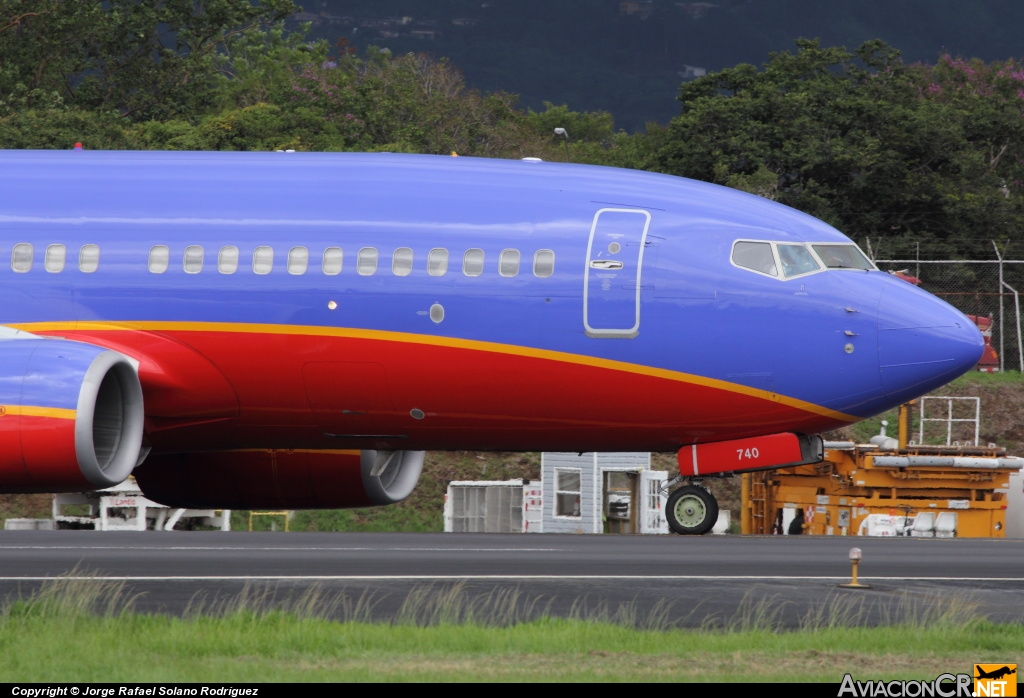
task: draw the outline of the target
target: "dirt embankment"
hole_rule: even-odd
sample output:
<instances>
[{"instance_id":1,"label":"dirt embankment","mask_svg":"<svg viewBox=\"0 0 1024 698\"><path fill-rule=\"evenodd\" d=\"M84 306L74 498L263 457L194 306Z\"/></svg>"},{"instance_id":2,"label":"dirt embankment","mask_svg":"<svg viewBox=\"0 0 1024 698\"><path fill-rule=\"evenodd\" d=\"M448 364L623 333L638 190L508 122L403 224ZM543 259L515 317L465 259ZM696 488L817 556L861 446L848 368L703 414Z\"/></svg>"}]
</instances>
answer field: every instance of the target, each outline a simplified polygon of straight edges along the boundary
<instances>
[{"instance_id":1,"label":"dirt embankment","mask_svg":"<svg viewBox=\"0 0 1024 698\"><path fill-rule=\"evenodd\" d=\"M978 446L986 446L990 443L1005 449L1011 455L1024 456L1024 378L1015 373L1006 375L970 373L951 383L930 393L928 397L980 398L980 411L978 433ZM912 407L912 426L910 440L935 445L946 444L947 426L944 420L950 415L948 401L930 398L925 405L926 422L923 441L920 426L921 402L916 400ZM897 410L893 411L825 435L826 439L865 441L879 432L882 420L888 421L887 434L896 436ZM952 416L954 420L949 436L950 440L973 443L975 431L975 402L966 400L954 400L952 404Z\"/></svg>"},{"instance_id":2,"label":"dirt embankment","mask_svg":"<svg viewBox=\"0 0 1024 698\"><path fill-rule=\"evenodd\" d=\"M1001 380L980 378L972 375L958 381L932 394L966 397L980 397L980 416L979 445L993 443L1006 449L1011 455L1024 456L1024 380L1019 378L1013 379L1003 376Z\"/></svg>"}]
</instances>

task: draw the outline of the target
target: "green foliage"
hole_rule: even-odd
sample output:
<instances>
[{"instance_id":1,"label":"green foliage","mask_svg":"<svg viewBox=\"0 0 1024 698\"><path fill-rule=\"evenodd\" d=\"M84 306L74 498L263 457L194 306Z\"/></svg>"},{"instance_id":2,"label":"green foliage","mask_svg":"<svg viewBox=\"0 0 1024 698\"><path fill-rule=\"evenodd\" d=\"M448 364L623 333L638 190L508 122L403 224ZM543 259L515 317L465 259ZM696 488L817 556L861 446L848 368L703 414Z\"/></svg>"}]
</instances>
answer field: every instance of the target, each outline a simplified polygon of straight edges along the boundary
<instances>
[{"instance_id":1,"label":"green foliage","mask_svg":"<svg viewBox=\"0 0 1024 698\"><path fill-rule=\"evenodd\" d=\"M642 136L632 136L622 131L615 131L613 115L605 111L581 112L572 110L566 105L555 105L546 101L542 112L527 110L523 118L526 125L543 145L544 150L536 150L534 154L553 160L569 160L573 162L638 168L641 164L641 151L636 146L645 142ZM553 132L557 128L564 128L568 135L568 139Z\"/></svg>"},{"instance_id":2,"label":"green foliage","mask_svg":"<svg viewBox=\"0 0 1024 698\"><path fill-rule=\"evenodd\" d=\"M344 149L381 150L443 154L497 156L521 153L527 130L523 127L521 115L514 109L514 98L501 94L484 95L466 88L461 74L444 59L434 59L424 54L407 54L395 57L388 52L371 47L365 58L345 56L335 64L309 65L293 80L289 105L305 107L337 125L344 138Z\"/></svg>"},{"instance_id":3,"label":"green foliage","mask_svg":"<svg viewBox=\"0 0 1024 698\"><path fill-rule=\"evenodd\" d=\"M223 111L203 117L192 129L181 123L152 122L142 126L142 137L149 147L175 149L250 150L381 151L509 157L545 154L554 147L549 135L541 136L529 116L515 109L515 98L505 94L483 94L466 88L461 74L446 61L421 54L394 55L374 48L363 58L346 52L335 60L322 60L323 45L315 45L307 51L274 29L261 34L253 29L229 45L230 56L223 57L222 74L225 81ZM610 115L575 115L580 124L588 118L602 134L611 132Z\"/></svg>"},{"instance_id":4,"label":"green foliage","mask_svg":"<svg viewBox=\"0 0 1024 698\"><path fill-rule=\"evenodd\" d=\"M308 26L304 25L293 31L286 31L283 22L278 22L266 29L253 27L226 38L222 52L215 56L215 64L220 75L220 106L225 109L246 107L264 103L284 103L288 101L294 77L308 65L322 65L327 61L329 48L325 40L306 41Z\"/></svg>"},{"instance_id":5,"label":"green foliage","mask_svg":"<svg viewBox=\"0 0 1024 698\"><path fill-rule=\"evenodd\" d=\"M350 510L319 510L295 512L292 523L294 530L309 531L412 532L441 532L443 528L441 501L435 502L437 506L429 509L398 505Z\"/></svg>"},{"instance_id":6,"label":"green foliage","mask_svg":"<svg viewBox=\"0 0 1024 698\"><path fill-rule=\"evenodd\" d=\"M263 23L284 19L297 8L290 0L263 0L254 4L246 0L161 0L150 2L127 0L0 0L0 95L5 95L2 106L7 109L52 108L62 105L90 110L115 111L136 120L198 114L213 103L218 85L217 52L234 35Z\"/></svg>"},{"instance_id":7,"label":"green foliage","mask_svg":"<svg viewBox=\"0 0 1024 698\"><path fill-rule=\"evenodd\" d=\"M238 150L247 151L310 150L327 151L344 149L345 139L336 125L315 111L305 108L286 110L275 105L257 104L206 117L194 126L183 122L149 122L139 127L140 134L149 148L172 150Z\"/></svg>"},{"instance_id":8,"label":"green foliage","mask_svg":"<svg viewBox=\"0 0 1024 698\"><path fill-rule=\"evenodd\" d=\"M815 215L856 236L923 236L945 238L1017 236L1024 217L1024 197L1018 187L1023 152L1016 151L1024 130L1024 94L1019 85L1024 76L1014 64L968 64L945 57L937 67L903 65L896 50L879 41L868 42L855 51L821 47L817 41L798 40L796 53L774 53L761 70L745 64L685 83L679 92L684 111L672 123L650 166L661 171L711 181L767 196Z\"/></svg>"},{"instance_id":9,"label":"green foliage","mask_svg":"<svg viewBox=\"0 0 1024 698\"><path fill-rule=\"evenodd\" d=\"M71 149L79 141L88 149L142 149L147 146L136 129L116 112L59 108L45 109L28 109L10 112L6 115L0 115L0 148L11 149Z\"/></svg>"},{"instance_id":10,"label":"green foliage","mask_svg":"<svg viewBox=\"0 0 1024 698\"><path fill-rule=\"evenodd\" d=\"M579 112L570 110L567 105L555 105L549 102L544 102L544 111L536 112L531 109L526 112L526 122L539 133L545 133L557 138L554 133L554 128L565 128L573 142L578 143L594 142L600 143L614 138L614 120L609 112Z\"/></svg>"}]
</instances>

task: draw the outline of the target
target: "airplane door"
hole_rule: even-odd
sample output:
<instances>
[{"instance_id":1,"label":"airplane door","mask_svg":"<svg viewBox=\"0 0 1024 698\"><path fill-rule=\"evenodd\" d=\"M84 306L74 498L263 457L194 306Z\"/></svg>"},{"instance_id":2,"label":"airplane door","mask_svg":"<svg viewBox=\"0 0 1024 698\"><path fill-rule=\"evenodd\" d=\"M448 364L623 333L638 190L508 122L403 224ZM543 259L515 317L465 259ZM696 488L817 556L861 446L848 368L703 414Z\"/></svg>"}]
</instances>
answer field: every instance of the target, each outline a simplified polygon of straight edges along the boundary
<instances>
[{"instance_id":1,"label":"airplane door","mask_svg":"<svg viewBox=\"0 0 1024 698\"><path fill-rule=\"evenodd\" d=\"M651 217L646 210L607 208L598 211L593 222L588 245L584 282L583 320L586 333L594 337L633 337L638 334L640 321L640 299L643 252Z\"/></svg>"}]
</instances>

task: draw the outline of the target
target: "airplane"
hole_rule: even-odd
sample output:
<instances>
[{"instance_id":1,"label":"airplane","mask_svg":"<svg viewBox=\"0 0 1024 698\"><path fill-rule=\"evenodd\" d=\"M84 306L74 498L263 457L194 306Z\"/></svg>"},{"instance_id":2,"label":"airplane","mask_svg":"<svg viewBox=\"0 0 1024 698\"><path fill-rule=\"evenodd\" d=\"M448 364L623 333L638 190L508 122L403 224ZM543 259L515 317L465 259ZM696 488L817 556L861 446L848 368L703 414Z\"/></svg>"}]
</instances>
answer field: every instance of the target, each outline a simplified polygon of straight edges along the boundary
<instances>
[{"instance_id":1,"label":"airplane","mask_svg":"<svg viewBox=\"0 0 1024 698\"><path fill-rule=\"evenodd\" d=\"M986 672L976 665L977 675L973 678L980 679L988 679L999 680L1006 676L1016 673L1016 668L1011 668L1005 665L990 672Z\"/></svg>"},{"instance_id":2,"label":"airplane","mask_svg":"<svg viewBox=\"0 0 1024 698\"><path fill-rule=\"evenodd\" d=\"M876 268L850 239L822 221L766 199L707 183L660 174L578 164L381 153L119 152L78 150L0 152L0 493L79 491L109 487L133 474L146 497L172 506L202 508L342 508L395 503L410 495L420 476L424 450L677 452L681 471L665 511L673 531L705 534L717 519L717 502L701 483L709 477L822 459L820 433L875 415L940 386L976 365L984 346L977 326L945 302Z\"/></svg>"}]
</instances>

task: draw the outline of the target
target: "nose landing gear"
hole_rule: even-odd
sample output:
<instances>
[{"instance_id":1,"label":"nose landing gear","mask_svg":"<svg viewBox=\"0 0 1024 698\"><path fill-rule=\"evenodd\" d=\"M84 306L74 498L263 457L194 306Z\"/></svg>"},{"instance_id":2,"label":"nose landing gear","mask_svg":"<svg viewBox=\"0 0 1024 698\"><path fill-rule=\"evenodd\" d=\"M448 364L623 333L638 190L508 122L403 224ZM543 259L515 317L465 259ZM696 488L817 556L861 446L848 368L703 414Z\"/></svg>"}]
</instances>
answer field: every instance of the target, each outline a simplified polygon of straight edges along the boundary
<instances>
[{"instance_id":1,"label":"nose landing gear","mask_svg":"<svg viewBox=\"0 0 1024 698\"><path fill-rule=\"evenodd\" d=\"M699 484L690 484L673 490L668 498L665 511L668 524L671 530L681 535L701 535L709 533L717 521L719 510L717 500L709 491Z\"/></svg>"}]
</instances>

